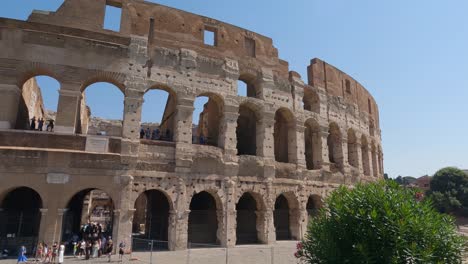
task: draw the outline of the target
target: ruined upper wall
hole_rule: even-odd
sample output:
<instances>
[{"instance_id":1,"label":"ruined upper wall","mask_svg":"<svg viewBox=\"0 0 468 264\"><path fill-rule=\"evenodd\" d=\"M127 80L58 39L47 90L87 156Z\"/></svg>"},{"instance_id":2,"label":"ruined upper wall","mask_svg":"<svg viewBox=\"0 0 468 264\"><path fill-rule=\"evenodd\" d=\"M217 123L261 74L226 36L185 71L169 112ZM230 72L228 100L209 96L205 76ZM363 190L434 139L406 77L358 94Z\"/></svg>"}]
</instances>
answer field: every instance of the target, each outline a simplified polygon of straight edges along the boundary
<instances>
[{"instance_id":1,"label":"ruined upper wall","mask_svg":"<svg viewBox=\"0 0 468 264\"><path fill-rule=\"evenodd\" d=\"M357 105L361 112L368 113L375 123L376 127L379 127L379 118L378 107L372 95L357 81L347 74L333 66L317 58L311 60L311 64L308 67L308 84L315 87L321 87L325 89L329 95L342 97L346 103L355 104Z\"/></svg>"},{"instance_id":2,"label":"ruined upper wall","mask_svg":"<svg viewBox=\"0 0 468 264\"><path fill-rule=\"evenodd\" d=\"M150 50L156 47L183 48L194 50L201 54L209 57L230 58L238 60L241 73L254 69L258 69L259 64L273 69L277 74L287 78L288 74L288 63L279 59L277 50L273 45L272 39L250 31L213 19L157 4L136 0L66 0L56 12L33 12L27 21L65 26L100 32L114 33L109 30L103 29L106 5L109 5L122 8L122 13L120 29L120 33L127 36L134 35L148 37L148 42L150 46ZM204 29L215 32L215 46L204 45ZM255 41L254 49L255 55L250 54L246 44L246 39L250 39Z\"/></svg>"}]
</instances>

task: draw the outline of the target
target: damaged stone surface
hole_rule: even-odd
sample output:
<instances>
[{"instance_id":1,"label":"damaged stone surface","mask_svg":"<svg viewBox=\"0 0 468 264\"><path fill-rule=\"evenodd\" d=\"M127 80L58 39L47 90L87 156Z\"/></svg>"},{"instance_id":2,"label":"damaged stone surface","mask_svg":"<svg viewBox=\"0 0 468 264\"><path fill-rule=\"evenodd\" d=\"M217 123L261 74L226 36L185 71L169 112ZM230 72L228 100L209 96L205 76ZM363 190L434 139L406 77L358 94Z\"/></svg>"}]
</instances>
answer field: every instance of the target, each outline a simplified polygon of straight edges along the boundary
<instances>
[{"instance_id":1,"label":"damaged stone surface","mask_svg":"<svg viewBox=\"0 0 468 264\"><path fill-rule=\"evenodd\" d=\"M239 200L248 192L255 202L255 230L258 243L273 244L280 235L294 240L303 237L314 201L320 201L341 184L350 185L383 179L383 155L378 107L370 93L353 78L324 61L313 59L308 69L308 82L303 81L298 73L289 71L288 63L278 58L278 52L270 38L212 19L159 5L137 0L122 0L106 1L122 9L120 32L105 30L102 25L106 0L66 0L56 12L34 12L25 22L0 17L0 129L0 201L15 188L26 186L38 193L42 200L41 218L38 239L47 243L61 239L64 209L75 194L87 189L99 189L108 194L114 204L113 235L115 241L126 241L130 246L134 218L144 219L135 202L143 194L156 189L167 199L167 237L169 250L183 250L195 234L190 232L192 197L205 191L212 197L216 220L215 243L232 248L238 239ZM20 102L29 88L27 80L38 75L52 76L60 82L59 100L56 118L56 133L41 134L13 129L22 127L19 110ZM124 115L119 127L112 123L105 153L87 151L87 136L99 134L91 128L98 127L90 117L83 96L85 88L96 82L110 82L124 93ZM144 93L150 89L162 89L170 94L160 126L172 133L172 142L140 140L141 114ZM196 129L192 127L193 104L197 96L208 96L209 100L202 115L202 125ZM206 29L215 32L215 47L203 43ZM238 79L247 84L248 96L238 96ZM206 145L192 144L194 134L208 138ZM32 105L31 112L44 111ZM287 202L284 209L279 201L284 198Z\"/></svg>"}]
</instances>

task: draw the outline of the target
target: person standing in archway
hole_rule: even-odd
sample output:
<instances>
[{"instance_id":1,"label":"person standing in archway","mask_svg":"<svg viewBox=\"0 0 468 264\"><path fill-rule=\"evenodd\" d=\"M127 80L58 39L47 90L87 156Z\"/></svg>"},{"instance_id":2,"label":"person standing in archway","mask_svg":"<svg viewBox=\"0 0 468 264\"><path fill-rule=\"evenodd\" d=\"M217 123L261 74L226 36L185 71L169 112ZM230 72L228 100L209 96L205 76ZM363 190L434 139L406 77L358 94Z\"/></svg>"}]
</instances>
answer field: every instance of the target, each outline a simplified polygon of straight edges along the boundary
<instances>
[{"instance_id":1,"label":"person standing in archway","mask_svg":"<svg viewBox=\"0 0 468 264\"><path fill-rule=\"evenodd\" d=\"M58 263L60 263L60 264L64 262L64 257L65 247L62 243L62 246L61 244L59 248L58 259Z\"/></svg>"},{"instance_id":2,"label":"person standing in archway","mask_svg":"<svg viewBox=\"0 0 468 264\"><path fill-rule=\"evenodd\" d=\"M113 243L111 239L109 239L106 246L106 251L105 249L107 256L108 254L108 262L111 262L111 258L113 249Z\"/></svg>"},{"instance_id":3,"label":"person standing in archway","mask_svg":"<svg viewBox=\"0 0 468 264\"><path fill-rule=\"evenodd\" d=\"M27 262L28 261L25 255L26 255L26 250L25 246L21 246L19 254L17 263Z\"/></svg>"},{"instance_id":4,"label":"person standing in archway","mask_svg":"<svg viewBox=\"0 0 468 264\"><path fill-rule=\"evenodd\" d=\"M30 126L30 130L35 130L36 128L36 118L34 115L33 118L31 120Z\"/></svg>"}]
</instances>

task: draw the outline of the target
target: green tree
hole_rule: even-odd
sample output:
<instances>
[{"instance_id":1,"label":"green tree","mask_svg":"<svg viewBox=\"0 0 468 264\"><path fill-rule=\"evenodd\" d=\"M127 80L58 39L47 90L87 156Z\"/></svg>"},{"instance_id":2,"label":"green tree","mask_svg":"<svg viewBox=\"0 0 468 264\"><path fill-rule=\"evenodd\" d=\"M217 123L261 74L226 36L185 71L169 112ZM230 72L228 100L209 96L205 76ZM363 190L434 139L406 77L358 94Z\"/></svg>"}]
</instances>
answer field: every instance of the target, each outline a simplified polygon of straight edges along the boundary
<instances>
[{"instance_id":1,"label":"green tree","mask_svg":"<svg viewBox=\"0 0 468 264\"><path fill-rule=\"evenodd\" d=\"M452 167L447 167L436 172L430 183L430 190L427 195L432 199L435 207L440 211L446 213L452 213L458 215L463 215L468 216L468 175L460 169Z\"/></svg>"},{"instance_id":2,"label":"green tree","mask_svg":"<svg viewBox=\"0 0 468 264\"><path fill-rule=\"evenodd\" d=\"M341 187L333 192L326 200L326 204L317 217L310 222L306 236L302 243L298 244L297 257L308 263L332 264L333 263L364 264L368 263L391 264L421 263L428 264L442 264L461 263L461 253L465 242L462 237L457 234L453 217L438 213L432 206L430 201L422 199L422 194L414 190L402 187L392 181L382 181L365 185L359 185L352 189Z\"/></svg>"}]
</instances>

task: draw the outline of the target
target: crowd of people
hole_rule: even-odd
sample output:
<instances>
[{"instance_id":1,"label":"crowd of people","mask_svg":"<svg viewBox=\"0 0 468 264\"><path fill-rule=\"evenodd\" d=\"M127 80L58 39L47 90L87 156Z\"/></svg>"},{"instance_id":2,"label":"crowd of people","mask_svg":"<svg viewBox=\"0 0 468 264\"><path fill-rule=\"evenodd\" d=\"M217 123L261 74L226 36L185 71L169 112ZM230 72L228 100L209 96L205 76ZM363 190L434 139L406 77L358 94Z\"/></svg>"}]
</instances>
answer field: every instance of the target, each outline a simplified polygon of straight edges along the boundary
<instances>
[{"instance_id":1,"label":"crowd of people","mask_svg":"<svg viewBox=\"0 0 468 264\"><path fill-rule=\"evenodd\" d=\"M66 244L70 246L72 251L73 257L88 260L92 258L99 258L103 256L107 257L108 262L111 262L111 257L114 250L114 245L111 237L104 234L101 224L88 222L80 228L81 239L77 236L67 243L59 244L55 241L52 246L48 245L44 242L40 242L33 252L35 252L34 258L36 263L64 263ZM19 250L18 263L29 262L26 256L27 252L26 249L23 245ZM118 252L119 254L119 261L122 261L126 249L126 245L122 240L119 244Z\"/></svg>"},{"instance_id":2,"label":"crowd of people","mask_svg":"<svg viewBox=\"0 0 468 264\"><path fill-rule=\"evenodd\" d=\"M160 128L155 128L151 130L150 127L147 127L146 129L142 127L140 130L140 139L157 140L172 141L172 135L170 129L166 129L164 132L159 129Z\"/></svg>"},{"instance_id":3,"label":"crowd of people","mask_svg":"<svg viewBox=\"0 0 468 264\"><path fill-rule=\"evenodd\" d=\"M37 118L37 120L35 116L31 119L30 126L30 130L34 130L43 131L43 127L45 123L45 122L44 118ZM49 119L46 127L46 131L54 132L54 123L55 121L53 119Z\"/></svg>"}]
</instances>

